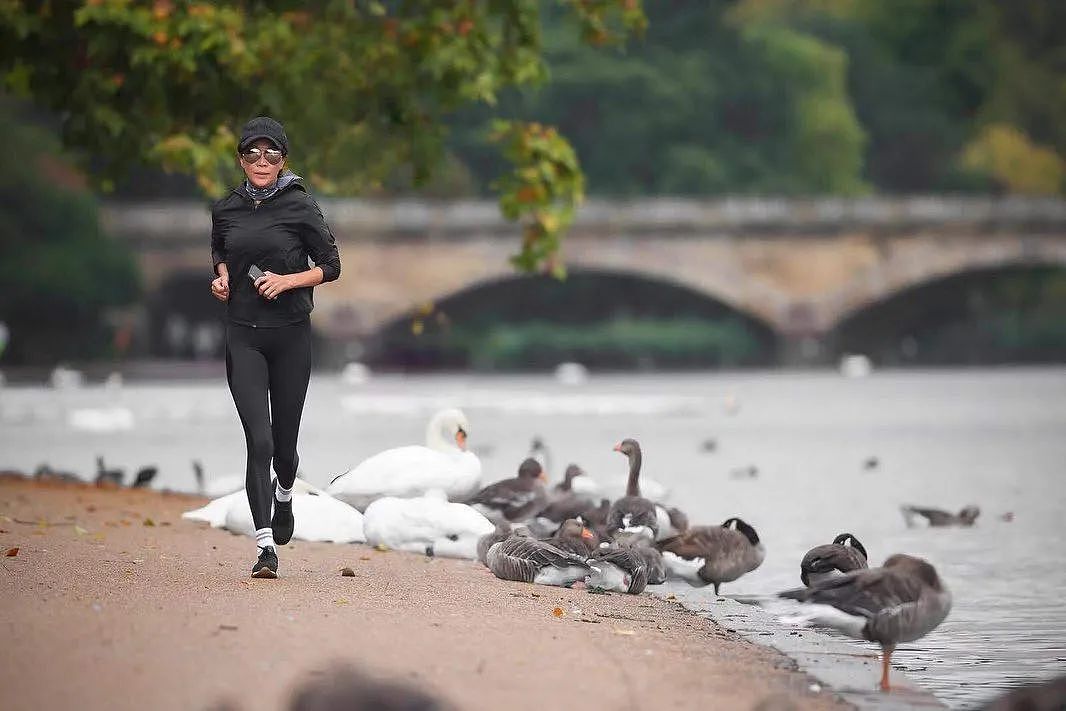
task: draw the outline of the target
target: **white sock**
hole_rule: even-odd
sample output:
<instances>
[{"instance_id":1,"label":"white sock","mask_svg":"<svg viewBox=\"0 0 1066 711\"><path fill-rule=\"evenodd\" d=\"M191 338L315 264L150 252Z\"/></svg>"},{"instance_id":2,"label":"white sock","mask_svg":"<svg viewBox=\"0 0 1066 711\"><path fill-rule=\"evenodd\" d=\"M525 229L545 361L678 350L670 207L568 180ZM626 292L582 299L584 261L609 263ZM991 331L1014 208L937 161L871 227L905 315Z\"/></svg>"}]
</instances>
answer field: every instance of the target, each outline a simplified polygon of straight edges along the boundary
<instances>
[{"instance_id":1,"label":"white sock","mask_svg":"<svg viewBox=\"0 0 1066 711\"><path fill-rule=\"evenodd\" d=\"M292 498L292 488L286 489L282 487L279 479L276 484L276 500L280 502L289 502Z\"/></svg>"},{"instance_id":2,"label":"white sock","mask_svg":"<svg viewBox=\"0 0 1066 711\"><path fill-rule=\"evenodd\" d=\"M268 527L269 528L258 529L255 534L257 547L261 549L268 547L272 547L276 549L272 533L272 529Z\"/></svg>"}]
</instances>

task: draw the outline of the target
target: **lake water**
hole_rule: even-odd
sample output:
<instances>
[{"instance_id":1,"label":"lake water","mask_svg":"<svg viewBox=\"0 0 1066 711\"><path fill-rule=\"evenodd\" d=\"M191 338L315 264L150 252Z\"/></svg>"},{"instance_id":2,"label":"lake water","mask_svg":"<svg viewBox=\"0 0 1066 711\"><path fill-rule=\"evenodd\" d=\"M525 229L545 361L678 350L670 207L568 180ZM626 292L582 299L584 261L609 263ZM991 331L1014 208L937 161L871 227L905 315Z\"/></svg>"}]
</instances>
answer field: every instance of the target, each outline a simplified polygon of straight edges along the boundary
<instances>
[{"instance_id":1,"label":"lake water","mask_svg":"<svg viewBox=\"0 0 1066 711\"><path fill-rule=\"evenodd\" d=\"M482 454L487 481L512 475L535 434L550 446L556 476L568 462L578 462L600 483L622 485L627 461L611 447L627 435L641 440L646 473L672 488L671 502L685 509L694 523L716 523L738 514L756 526L768 552L760 570L722 589L725 595L764 595L799 584L798 565L803 552L845 530L857 534L877 563L895 551L929 558L955 595L949 620L925 639L901 647L892 660L951 706L971 705L1015 684L1066 673L1066 368L875 373L870 378L846 379L833 372L593 376L585 386L563 386L550 377L500 376L378 377L362 385L345 385L337 376L315 375L307 401L300 447L304 476L318 485L379 449L421 441L427 416L441 406L460 405L469 415L471 445ZM55 390L41 386L0 389L0 466L31 470L43 461L90 476L98 453L111 465L133 469L149 462L162 467L157 486L192 490L191 459L201 459L208 477L244 472L243 436L223 380ZM973 529L907 529L898 509L905 502L956 510L971 502L984 512ZM69 424L72 411L118 406L133 414L133 429L107 433L82 431ZM731 471L757 466L757 478L737 478ZM870 456L879 459L877 468L863 466ZM1013 523L999 519L1011 511Z\"/></svg>"}]
</instances>

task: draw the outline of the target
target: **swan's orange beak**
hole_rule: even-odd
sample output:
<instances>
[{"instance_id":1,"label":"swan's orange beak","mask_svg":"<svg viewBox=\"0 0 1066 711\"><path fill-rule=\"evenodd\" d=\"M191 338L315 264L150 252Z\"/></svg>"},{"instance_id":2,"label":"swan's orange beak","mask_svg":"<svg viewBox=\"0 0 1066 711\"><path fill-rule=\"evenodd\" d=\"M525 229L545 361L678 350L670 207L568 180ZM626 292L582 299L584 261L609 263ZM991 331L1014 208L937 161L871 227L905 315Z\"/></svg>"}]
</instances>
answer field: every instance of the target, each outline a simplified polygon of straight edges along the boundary
<instances>
[{"instance_id":1,"label":"swan's orange beak","mask_svg":"<svg viewBox=\"0 0 1066 711\"><path fill-rule=\"evenodd\" d=\"M583 527L580 534L582 538L590 540L594 538L592 531L587 528Z\"/></svg>"},{"instance_id":2,"label":"swan's orange beak","mask_svg":"<svg viewBox=\"0 0 1066 711\"><path fill-rule=\"evenodd\" d=\"M461 428L459 428L455 436L455 440L458 447L462 450L466 450L467 436L466 432Z\"/></svg>"}]
</instances>

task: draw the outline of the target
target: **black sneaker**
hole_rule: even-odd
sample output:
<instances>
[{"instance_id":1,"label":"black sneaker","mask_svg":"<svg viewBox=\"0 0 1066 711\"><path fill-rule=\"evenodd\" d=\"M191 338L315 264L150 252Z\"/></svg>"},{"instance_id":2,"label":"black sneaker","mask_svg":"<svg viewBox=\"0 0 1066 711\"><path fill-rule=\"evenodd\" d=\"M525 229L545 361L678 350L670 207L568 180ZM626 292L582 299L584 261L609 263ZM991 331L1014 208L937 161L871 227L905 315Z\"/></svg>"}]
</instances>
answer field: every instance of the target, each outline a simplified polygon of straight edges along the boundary
<instances>
[{"instance_id":1,"label":"black sneaker","mask_svg":"<svg viewBox=\"0 0 1066 711\"><path fill-rule=\"evenodd\" d=\"M292 507L292 500L285 502L278 501L275 494L274 503L274 508L271 523L272 534L275 543L279 545L285 545L290 541L294 530L294 519Z\"/></svg>"},{"instance_id":2,"label":"black sneaker","mask_svg":"<svg viewBox=\"0 0 1066 711\"><path fill-rule=\"evenodd\" d=\"M252 573L252 577L259 578L268 578L273 579L277 578L278 560L274 547L268 546L261 550L257 563L253 566Z\"/></svg>"}]
</instances>

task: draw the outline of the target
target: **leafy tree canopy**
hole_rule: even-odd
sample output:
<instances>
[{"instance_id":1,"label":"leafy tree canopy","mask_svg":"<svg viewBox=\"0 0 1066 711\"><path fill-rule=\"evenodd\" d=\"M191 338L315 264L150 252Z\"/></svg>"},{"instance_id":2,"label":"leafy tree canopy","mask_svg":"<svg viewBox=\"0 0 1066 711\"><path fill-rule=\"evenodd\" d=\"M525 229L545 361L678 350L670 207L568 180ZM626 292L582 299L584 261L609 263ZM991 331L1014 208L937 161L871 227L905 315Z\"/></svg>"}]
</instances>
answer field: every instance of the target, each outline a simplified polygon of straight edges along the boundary
<instances>
[{"instance_id":1,"label":"leafy tree canopy","mask_svg":"<svg viewBox=\"0 0 1066 711\"><path fill-rule=\"evenodd\" d=\"M0 66L7 89L60 113L64 144L92 155L95 174L105 185L144 161L195 174L205 193L221 194L233 176L235 131L249 117L265 113L283 118L293 146L292 164L322 192L350 194L372 191L401 172L419 185L442 159L446 116L468 103L492 105L504 87L538 83L547 75L541 49L541 3L527 0L382 0L325 0L309 3L286 0L234 0L210 3L186 0L88 0L80 3L25 0L1 0L0 5ZM512 158L529 161L502 183L508 215L528 218L526 243L551 242L581 195L581 180L553 182L575 170L571 148L562 139L542 141L543 127L518 124L498 131ZM559 0L583 41L596 45L614 44L645 24L640 0ZM530 266L530 255L551 252L527 248L517 263Z\"/></svg>"}]
</instances>

